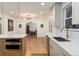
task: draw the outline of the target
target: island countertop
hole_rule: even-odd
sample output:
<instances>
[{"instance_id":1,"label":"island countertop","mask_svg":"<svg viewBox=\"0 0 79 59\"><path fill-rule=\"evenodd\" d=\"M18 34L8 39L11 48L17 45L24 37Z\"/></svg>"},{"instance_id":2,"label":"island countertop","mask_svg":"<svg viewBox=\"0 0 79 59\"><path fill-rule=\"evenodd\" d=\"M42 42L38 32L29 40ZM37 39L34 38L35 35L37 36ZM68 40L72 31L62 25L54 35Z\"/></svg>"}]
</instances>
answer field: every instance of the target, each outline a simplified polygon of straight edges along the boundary
<instances>
[{"instance_id":1,"label":"island countertop","mask_svg":"<svg viewBox=\"0 0 79 59\"><path fill-rule=\"evenodd\" d=\"M0 38L5 39L6 39L9 38L7 39L12 38L23 38L27 36L27 34L9 34L7 35L0 35Z\"/></svg>"}]
</instances>

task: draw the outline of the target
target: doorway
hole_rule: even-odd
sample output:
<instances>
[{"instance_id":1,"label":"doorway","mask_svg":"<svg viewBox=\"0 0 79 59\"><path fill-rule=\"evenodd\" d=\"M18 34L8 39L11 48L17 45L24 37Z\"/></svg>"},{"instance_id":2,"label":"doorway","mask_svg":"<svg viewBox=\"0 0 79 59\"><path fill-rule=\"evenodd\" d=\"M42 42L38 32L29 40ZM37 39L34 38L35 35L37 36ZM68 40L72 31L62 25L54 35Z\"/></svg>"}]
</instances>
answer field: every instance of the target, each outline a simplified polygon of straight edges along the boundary
<instances>
[{"instance_id":1,"label":"doorway","mask_svg":"<svg viewBox=\"0 0 79 59\"><path fill-rule=\"evenodd\" d=\"M37 24L32 22L28 23L26 25L26 34L27 34L32 37L37 37Z\"/></svg>"},{"instance_id":2,"label":"doorway","mask_svg":"<svg viewBox=\"0 0 79 59\"><path fill-rule=\"evenodd\" d=\"M29 34L30 30L29 32L29 25L26 25L26 34Z\"/></svg>"}]
</instances>

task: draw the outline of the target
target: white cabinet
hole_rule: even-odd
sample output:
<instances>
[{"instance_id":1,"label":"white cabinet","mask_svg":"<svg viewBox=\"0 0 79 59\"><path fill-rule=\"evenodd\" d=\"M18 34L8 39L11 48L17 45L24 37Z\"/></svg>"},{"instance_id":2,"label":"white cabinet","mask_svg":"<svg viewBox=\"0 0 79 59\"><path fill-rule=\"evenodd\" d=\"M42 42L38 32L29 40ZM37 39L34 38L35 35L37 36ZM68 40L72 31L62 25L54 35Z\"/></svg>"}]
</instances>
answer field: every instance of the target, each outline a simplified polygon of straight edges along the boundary
<instances>
[{"instance_id":1,"label":"white cabinet","mask_svg":"<svg viewBox=\"0 0 79 59\"><path fill-rule=\"evenodd\" d=\"M54 43L54 42L51 41L51 38L50 40L50 56L59 56L59 51Z\"/></svg>"},{"instance_id":2,"label":"white cabinet","mask_svg":"<svg viewBox=\"0 0 79 59\"><path fill-rule=\"evenodd\" d=\"M5 48L5 44L4 46L5 40L4 39L0 39L0 56L1 56Z\"/></svg>"},{"instance_id":3,"label":"white cabinet","mask_svg":"<svg viewBox=\"0 0 79 59\"><path fill-rule=\"evenodd\" d=\"M72 24L79 24L79 2L73 2L72 5Z\"/></svg>"},{"instance_id":4,"label":"white cabinet","mask_svg":"<svg viewBox=\"0 0 79 59\"><path fill-rule=\"evenodd\" d=\"M51 39L50 40L50 56L69 56L69 54L64 50L55 42Z\"/></svg>"}]
</instances>

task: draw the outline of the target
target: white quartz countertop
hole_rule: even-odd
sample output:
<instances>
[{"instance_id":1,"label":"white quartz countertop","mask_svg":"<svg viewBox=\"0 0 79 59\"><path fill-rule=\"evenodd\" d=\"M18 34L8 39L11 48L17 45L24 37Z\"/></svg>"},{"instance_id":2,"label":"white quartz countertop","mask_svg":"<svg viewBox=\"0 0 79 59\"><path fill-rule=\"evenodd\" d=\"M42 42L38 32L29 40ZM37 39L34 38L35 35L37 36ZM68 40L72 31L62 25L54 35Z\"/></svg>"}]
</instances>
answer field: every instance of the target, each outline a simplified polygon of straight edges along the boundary
<instances>
[{"instance_id":1,"label":"white quartz countertop","mask_svg":"<svg viewBox=\"0 0 79 59\"><path fill-rule=\"evenodd\" d=\"M79 39L73 40L69 39L72 41L66 42L61 42L54 39L51 37L55 37L57 36L51 33L50 33L45 34L55 42L63 49L68 53L69 53L69 55L75 56L79 56Z\"/></svg>"},{"instance_id":2,"label":"white quartz countertop","mask_svg":"<svg viewBox=\"0 0 79 59\"><path fill-rule=\"evenodd\" d=\"M26 34L9 34L7 35L0 35L0 38L23 38L28 35Z\"/></svg>"}]
</instances>

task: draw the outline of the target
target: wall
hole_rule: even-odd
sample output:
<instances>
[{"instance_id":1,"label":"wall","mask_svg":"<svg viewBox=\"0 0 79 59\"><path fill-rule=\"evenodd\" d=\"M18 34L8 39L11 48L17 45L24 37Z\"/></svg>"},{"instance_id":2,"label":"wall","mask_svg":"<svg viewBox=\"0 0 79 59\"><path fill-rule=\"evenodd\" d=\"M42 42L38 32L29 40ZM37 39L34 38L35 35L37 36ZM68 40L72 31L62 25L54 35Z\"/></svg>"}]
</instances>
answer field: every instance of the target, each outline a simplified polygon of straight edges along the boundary
<instances>
[{"instance_id":1,"label":"wall","mask_svg":"<svg viewBox=\"0 0 79 59\"><path fill-rule=\"evenodd\" d=\"M1 19L0 23L2 24L2 34L14 34L15 32L16 25L15 24L15 19L14 18L10 16L5 14L2 16L1 12L0 15ZM9 33L8 29L8 19L12 19L14 22L14 31L10 31ZM4 16L4 17L3 18L3 16Z\"/></svg>"},{"instance_id":2,"label":"wall","mask_svg":"<svg viewBox=\"0 0 79 59\"><path fill-rule=\"evenodd\" d=\"M47 19L39 18L41 19L36 19L31 21L29 21L37 24L37 35L38 39L40 37L45 37L45 35L49 30L49 23L48 19ZM40 27L41 24L43 24L43 28Z\"/></svg>"},{"instance_id":3,"label":"wall","mask_svg":"<svg viewBox=\"0 0 79 59\"><path fill-rule=\"evenodd\" d=\"M62 37L66 38L66 31L64 29L64 15L63 11L64 7L65 7L70 3L68 2L64 2L62 3L56 3L54 6L55 10L55 14L54 15L50 14L53 16L52 19L53 24L52 25L52 33L57 34L57 36L64 36ZM54 11L52 8L52 13Z\"/></svg>"},{"instance_id":4,"label":"wall","mask_svg":"<svg viewBox=\"0 0 79 59\"><path fill-rule=\"evenodd\" d=\"M0 22L1 26L0 31L1 29L1 34L0 35L4 34L3 33L3 25L2 14L0 14L0 18L1 18Z\"/></svg>"},{"instance_id":5,"label":"wall","mask_svg":"<svg viewBox=\"0 0 79 59\"><path fill-rule=\"evenodd\" d=\"M3 27L4 33L2 34L14 34L15 32L15 27L16 29L15 25L16 27L15 23L15 19L12 17L8 15L4 15L3 20L4 25L3 23L4 29ZM14 24L14 30L12 31L8 31L8 19L9 19L13 20Z\"/></svg>"},{"instance_id":6,"label":"wall","mask_svg":"<svg viewBox=\"0 0 79 59\"><path fill-rule=\"evenodd\" d=\"M48 17L49 23L49 32L53 32L54 34L55 30L55 6L53 6L53 7L50 12L51 12L50 16Z\"/></svg>"},{"instance_id":7,"label":"wall","mask_svg":"<svg viewBox=\"0 0 79 59\"><path fill-rule=\"evenodd\" d=\"M62 36L62 37L66 38L67 33L65 27L65 23L63 22L65 22L64 18L64 14L63 11L64 13L64 8L70 3L72 2L64 2L60 5L61 4L56 4L55 7L55 15L51 14L52 18L51 17L52 21L52 33L54 33L58 35L58 36ZM72 39L70 40L75 40L79 38L78 34L79 36L79 32L75 31L70 31L70 29L68 33L69 35L69 40ZM52 13L54 11L52 8ZM55 16L55 20L54 18ZM74 10L74 12L75 12L75 11ZM54 22L55 22L55 23L54 24Z\"/></svg>"},{"instance_id":8,"label":"wall","mask_svg":"<svg viewBox=\"0 0 79 59\"><path fill-rule=\"evenodd\" d=\"M37 25L37 37L45 37L45 35L48 31L49 33L49 20L48 19L40 18L36 18L38 19L31 20L23 19L22 24L22 32L21 33L25 34L26 32L26 25L30 22L36 23ZM44 26L42 29L40 26L42 23ZM17 32L19 33L18 30Z\"/></svg>"},{"instance_id":9,"label":"wall","mask_svg":"<svg viewBox=\"0 0 79 59\"><path fill-rule=\"evenodd\" d=\"M37 21L36 19L37 27L37 37L45 37L45 35L49 30L49 21L46 19L38 19ZM41 24L43 24L43 28L40 27Z\"/></svg>"},{"instance_id":10,"label":"wall","mask_svg":"<svg viewBox=\"0 0 79 59\"><path fill-rule=\"evenodd\" d=\"M4 19L0 22L4 24L3 25L2 31L3 29L3 34L26 34L26 24L29 22L35 22L37 25L37 37L45 37L45 35L49 30L49 23L48 19L44 19L42 18L38 19L40 18L33 20L20 19L16 17L14 17L10 15L4 14L3 16L5 16L1 19ZM14 30L12 31L8 31L8 19L12 19L14 23ZM42 29L40 26L42 23L44 26ZM20 28L19 29L19 24L22 24L22 27ZM0 16L2 17L2 15Z\"/></svg>"},{"instance_id":11,"label":"wall","mask_svg":"<svg viewBox=\"0 0 79 59\"><path fill-rule=\"evenodd\" d=\"M57 28L61 28L61 5L62 7L61 3L57 3L56 5L55 3L55 27Z\"/></svg>"},{"instance_id":12,"label":"wall","mask_svg":"<svg viewBox=\"0 0 79 59\"><path fill-rule=\"evenodd\" d=\"M21 19L17 19L17 18L7 14L3 14L3 18L1 13L0 16L2 20L0 22L2 25L2 34L6 34L4 35L9 34L21 34L22 32L22 27L20 30L19 25L20 24L22 24L21 21L22 23ZM8 19L9 19L13 20L14 24L14 30L12 31L8 31Z\"/></svg>"},{"instance_id":13,"label":"wall","mask_svg":"<svg viewBox=\"0 0 79 59\"><path fill-rule=\"evenodd\" d=\"M71 30L67 31L69 32L69 41L70 39L75 41L75 40L79 38L78 34L79 36L79 32L76 30L74 32L73 28L71 32ZM66 30L64 28L62 32L61 31L62 34L61 35L66 38ZM69 3L69 2L64 3L66 2L62 3L62 11L63 9L63 8L67 6ZM63 17L62 19L64 20ZM76 3L75 1L74 3ZM72 8L74 8L73 6ZM76 12L75 10L74 12ZM72 13L73 13L73 12L72 11ZM63 23L63 25L64 25L64 24Z\"/></svg>"},{"instance_id":14,"label":"wall","mask_svg":"<svg viewBox=\"0 0 79 59\"><path fill-rule=\"evenodd\" d=\"M61 7L62 9L62 4L60 3L56 3L53 8L52 7L51 14L52 18L48 20L51 20L52 24L52 33L59 35L61 35L60 32L62 25L63 21L62 23L62 17L61 19L62 12Z\"/></svg>"}]
</instances>

